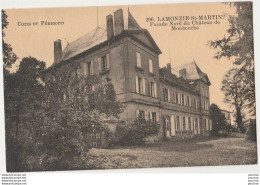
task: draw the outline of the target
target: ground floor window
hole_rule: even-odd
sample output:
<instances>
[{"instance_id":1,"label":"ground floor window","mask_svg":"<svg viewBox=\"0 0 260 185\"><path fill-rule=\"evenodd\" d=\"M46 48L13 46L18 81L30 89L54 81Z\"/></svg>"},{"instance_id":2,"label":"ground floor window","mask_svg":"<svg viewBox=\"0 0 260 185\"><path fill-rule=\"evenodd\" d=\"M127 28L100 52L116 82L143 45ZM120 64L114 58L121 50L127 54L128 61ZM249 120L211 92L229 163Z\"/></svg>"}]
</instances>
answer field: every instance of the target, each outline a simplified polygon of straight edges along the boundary
<instances>
[{"instance_id":1,"label":"ground floor window","mask_svg":"<svg viewBox=\"0 0 260 185\"><path fill-rule=\"evenodd\" d=\"M145 115L144 111L140 110L139 111L139 117L143 118L144 119L145 119Z\"/></svg>"},{"instance_id":2,"label":"ground floor window","mask_svg":"<svg viewBox=\"0 0 260 185\"><path fill-rule=\"evenodd\" d=\"M183 130L186 130L186 121L184 116L183 119Z\"/></svg>"},{"instance_id":3,"label":"ground floor window","mask_svg":"<svg viewBox=\"0 0 260 185\"><path fill-rule=\"evenodd\" d=\"M191 130L191 117L188 117L188 129Z\"/></svg>"},{"instance_id":4,"label":"ground floor window","mask_svg":"<svg viewBox=\"0 0 260 185\"><path fill-rule=\"evenodd\" d=\"M179 116L176 116L176 130L180 130L180 120Z\"/></svg>"},{"instance_id":5,"label":"ground floor window","mask_svg":"<svg viewBox=\"0 0 260 185\"><path fill-rule=\"evenodd\" d=\"M152 113L152 121L155 122L156 122L156 112L152 112L151 115Z\"/></svg>"}]
</instances>

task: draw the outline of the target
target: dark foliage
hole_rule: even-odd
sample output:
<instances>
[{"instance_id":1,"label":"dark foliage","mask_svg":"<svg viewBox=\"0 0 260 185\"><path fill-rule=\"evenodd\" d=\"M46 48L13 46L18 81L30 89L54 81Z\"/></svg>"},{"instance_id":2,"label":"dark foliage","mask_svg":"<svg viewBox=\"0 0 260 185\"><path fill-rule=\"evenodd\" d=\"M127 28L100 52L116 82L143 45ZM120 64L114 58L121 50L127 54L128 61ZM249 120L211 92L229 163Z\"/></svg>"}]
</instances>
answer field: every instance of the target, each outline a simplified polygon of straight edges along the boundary
<instances>
[{"instance_id":1,"label":"dark foliage","mask_svg":"<svg viewBox=\"0 0 260 185\"><path fill-rule=\"evenodd\" d=\"M1 15L2 21L2 39L3 55L3 60L4 70L8 70L6 69L11 68L12 64L15 63L18 58L16 54L14 53L12 48L10 44L6 43L4 40L5 34L4 29L7 29L8 24L9 24L7 20L7 16L8 17L5 12L5 10L2 10L1 14L3 15Z\"/></svg>"},{"instance_id":2,"label":"dark foliage","mask_svg":"<svg viewBox=\"0 0 260 185\"><path fill-rule=\"evenodd\" d=\"M144 144L144 140L146 137L158 134L159 130L159 124L155 122L148 120L148 121L141 117L139 117L131 124L121 125L117 125L116 131L116 135L118 143L116 144L123 145L139 145Z\"/></svg>"},{"instance_id":3,"label":"dark foliage","mask_svg":"<svg viewBox=\"0 0 260 185\"><path fill-rule=\"evenodd\" d=\"M210 109L210 118L212 121L212 132L211 130L212 135L218 135L221 130L222 132L223 133L228 134L230 132L231 126L232 125L227 124L225 117L225 115L224 115L216 104L211 104Z\"/></svg>"},{"instance_id":4,"label":"dark foliage","mask_svg":"<svg viewBox=\"0 0 260 185\"><path fill-rule=\"evenodd\" d=\"M252 141L256 141L257 140L256 131L256 120L252 119L249 121L249 125L247 129L246 134L247 138Z\"/></svg>"}]
</instances>

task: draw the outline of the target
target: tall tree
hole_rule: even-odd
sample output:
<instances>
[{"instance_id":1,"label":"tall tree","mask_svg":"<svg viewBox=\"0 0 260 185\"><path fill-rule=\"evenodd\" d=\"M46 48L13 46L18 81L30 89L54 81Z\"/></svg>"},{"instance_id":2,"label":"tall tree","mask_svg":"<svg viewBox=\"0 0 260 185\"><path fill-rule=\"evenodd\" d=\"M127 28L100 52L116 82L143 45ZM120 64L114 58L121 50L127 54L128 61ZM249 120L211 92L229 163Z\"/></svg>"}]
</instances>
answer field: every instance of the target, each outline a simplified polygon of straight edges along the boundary
<instances>
[{"instance_id":1,"label":"tall tree","mask_svg":"<svg viewBox=\"0 0 260 185\"><path fill-rule=\"evenodd\" d=\"M25 151L24 142L24 135L23 131L29 127L27 122L33 122L35 119L34 114L38 110L40 105L39 101L43 87L42 83L40 81L40 74L45 68L45 63L36 59L32 57L24 57L20 63L18 70L14 73L10 73L5 76L5 114L6 136L7 156L7 171L20 171L21 167L23 166L22 161L22 156Z\"/></svg>"},{"instance_id":2,"label":"tall tree","mask_svg":"<svg viewBox=\"0 0 260 185\"><path fill-rule=\"evenodd\" d=\"M229 19L229 27L227 30L227 35L222 38L223 39L218 39L214 41L209 42L210 47L218 50L216 53L215 58L218 59L225 57L234 61L233 63L236 67L240 69L242 75L246 77L242 79L245 83L242 84L246 87L243 88L247 89L244 95L244 105L246 105L250 112L255 118L255 88L254 65L253 28L253 19L252 2L234 2L225 4L235 8L236 12L236 15L230 15L228 21ZM239 76L236 80L242 80Z\"/></svg>"},{"instance_id":3,"label":"tall tree","mask_svg":"<svg viewBox=\"0 0 260 185\"><path fill-rule=\"evenodd\" d=\"M2 39L3 55L3 61L4 69L4 73L6 73L8 68L11 68L12 64L15 63L18 58L16 54L14 53L12 48L10 44L6 43L4 40L5 34L4 30L8 28L7 27L9 23L7 20L8 15L7 17L5 10L2 10Z\"/></svg>"},{"instance_id":4,"label":"tall tree","mask_svg":"<svg viewBox=\"0 0 260 185\"><path fill-rule=\"evenodd\" d=\"M241 78L240 71L239 69L234 68L230 70L229 70L225 76L222 82L222 86L221 89L223 92L225 96L225 97L224 101L234 106L236 111L235 116L236 117L235 121L238 127L241 131L241 132L245 133L245 129L243 121L242 110L244 102L244 96L246 84L244 82Z\"/></svg>"}]
</instances>

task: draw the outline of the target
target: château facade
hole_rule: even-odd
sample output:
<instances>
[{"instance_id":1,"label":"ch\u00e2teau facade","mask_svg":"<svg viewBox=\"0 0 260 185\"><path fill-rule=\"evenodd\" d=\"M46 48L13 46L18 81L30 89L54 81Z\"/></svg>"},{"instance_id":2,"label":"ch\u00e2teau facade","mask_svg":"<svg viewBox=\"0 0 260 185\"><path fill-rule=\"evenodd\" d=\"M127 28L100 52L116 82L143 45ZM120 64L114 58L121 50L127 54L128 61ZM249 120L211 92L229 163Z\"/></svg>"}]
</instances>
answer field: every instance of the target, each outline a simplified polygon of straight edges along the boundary
<instances>
[{"instance_id":1,"label":"ch\u00e2teau facade","mask_svg":"<svg viewBox=\"0 0 260 185\"><path fill-rule=\"evenodd\" d=\"M160 124L160 131L159 135L162 137L189 137L195 135L205 135L213 128L209 116L209 107L210 103L209 90L210 82L208 76L200 70L195 61L186 64L177 68L172 69L170 64L162 68L159 67L159 56L162 52L150 34L148 30L141 28L129 11L124 19L123 9L120 9L114 12L114 16L110 14L106 16L106 25L97 28L76 40L70 43L62 51L61 40L54 41L54 63L46 71L47 74L69 63L79 63L80 67L79 72L87 76L96 75L100 75L102 79L110 78L116 92L117 97L125 106L124 112L120 114L120 120L130 124L139 116L156 121Z\"/></svg>"}]
</instances>

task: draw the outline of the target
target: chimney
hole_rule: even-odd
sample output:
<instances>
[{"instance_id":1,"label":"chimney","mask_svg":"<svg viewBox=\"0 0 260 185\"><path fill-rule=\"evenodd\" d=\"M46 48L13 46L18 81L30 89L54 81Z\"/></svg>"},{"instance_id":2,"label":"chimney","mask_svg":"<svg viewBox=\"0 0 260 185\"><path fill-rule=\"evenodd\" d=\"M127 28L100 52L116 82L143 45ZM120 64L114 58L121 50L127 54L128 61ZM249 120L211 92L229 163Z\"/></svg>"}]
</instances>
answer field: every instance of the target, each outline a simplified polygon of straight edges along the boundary
<instances>
[{"instance_id":1,"label":"chimney","mask_svg":"<svg viewBox=\"0 0 260 185\"><path fill-rule=\"evenodd\" d=\"M110 14L106 16L107 31L107 40L109 40L114 36L113 21L113 16Z\"/></svg>"},{"instance_id":2,"label":"chimney","mask_svg":"<svg viewBox=\"0 0 260 185\"><path fill-rule=\"evenodd\" d=\"M168 63L166 67L167 71L171 73L171 63Z\"/></svg>"},{"instance_id":3,"label":"chimney","mask_svg":"<svg viewBox=\"0 0 260 185\"><path fill-rule=\"evenodd\" d=\"M124 29L124 24L123 11L124 10L120 9L114 12L114 22L115 32L115 36L121 34Z\"/></svg>"},{"instance_id":4,"label":"chimney","mask_svg":"<svg viewBox=\"0 0 260 185\"><path fill-rule=\"evenodd\" d=\"M182 78L186 79L186 69L180 69L179 72L180 77L184 77Z\"/></svg>"},{"instance_id":5,"label":"chimney","mask_svg":"<svg viewBox=\"0 0 260 185\"><path fill-rule=\"evenodd\" d=\"M54 64L56 64L60 62L62 58L62 51L61 40L59 39L55 41L54 42Z\"/></svg>"}]
</instances>

